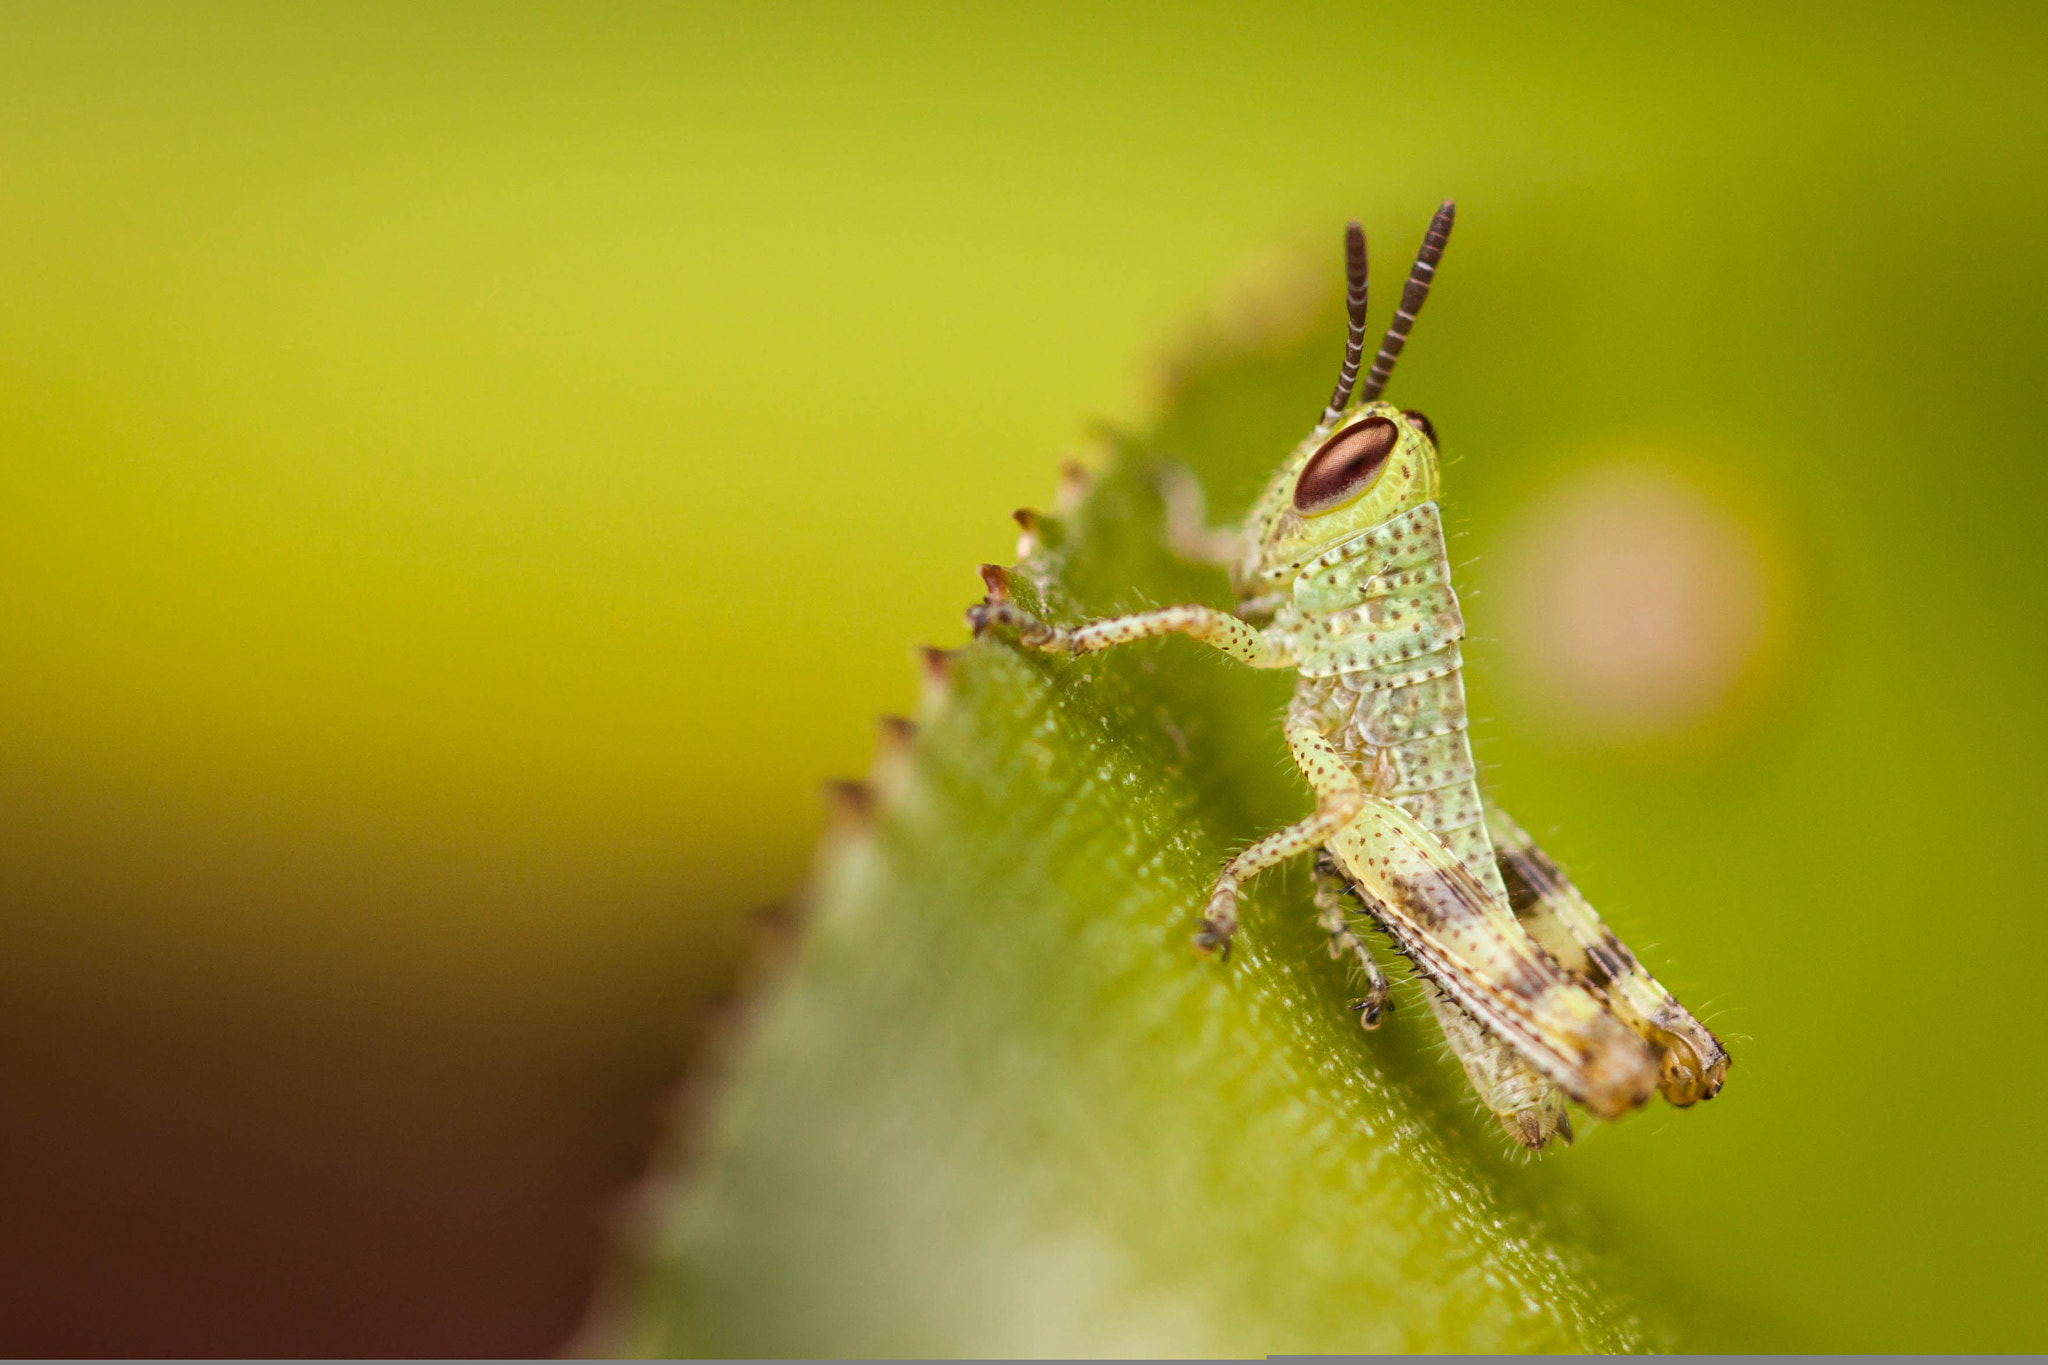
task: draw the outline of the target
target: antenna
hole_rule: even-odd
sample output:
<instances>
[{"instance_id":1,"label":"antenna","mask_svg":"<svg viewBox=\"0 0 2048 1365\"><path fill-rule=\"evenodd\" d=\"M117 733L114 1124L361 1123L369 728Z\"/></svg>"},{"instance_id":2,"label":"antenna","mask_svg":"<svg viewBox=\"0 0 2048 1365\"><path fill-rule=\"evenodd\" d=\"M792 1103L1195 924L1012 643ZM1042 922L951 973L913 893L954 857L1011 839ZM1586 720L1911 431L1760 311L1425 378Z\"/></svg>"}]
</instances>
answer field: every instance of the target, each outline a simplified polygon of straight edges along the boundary
<instances>
[{"instance_id":1,"label":"antenna","mask_svg":"<svg viewBox=\"0 0 2048 1365\"><path fill-rule=\"evenodd\" d=\"M1362 357L1369 285L1366 240L1361 224L1354 219L1348 224L1345 235L1346 267L1348 285L1347 308L1349 323L1345 354L1338 380L1329 402L1319 422L1319 427L1327 427L1336 421L1348 404L1357 379Z\"/></svg>"},{"instance_id":2,"label":"antenna","mask_svg":"<svg viewBox=\"0 0 2048 1365\"><path fill-rule=\"evenodd\" d=\"M1384 337L1373 367L1366 380L1362 396L1364 401L1376 400L1385 388L1394 366L1404 347L1409 332L1426 299L1454 221L1455 205L1447 199L1437 211L1426 234L1405 286L1400 306Z\"/></svg>"}]
</instances>

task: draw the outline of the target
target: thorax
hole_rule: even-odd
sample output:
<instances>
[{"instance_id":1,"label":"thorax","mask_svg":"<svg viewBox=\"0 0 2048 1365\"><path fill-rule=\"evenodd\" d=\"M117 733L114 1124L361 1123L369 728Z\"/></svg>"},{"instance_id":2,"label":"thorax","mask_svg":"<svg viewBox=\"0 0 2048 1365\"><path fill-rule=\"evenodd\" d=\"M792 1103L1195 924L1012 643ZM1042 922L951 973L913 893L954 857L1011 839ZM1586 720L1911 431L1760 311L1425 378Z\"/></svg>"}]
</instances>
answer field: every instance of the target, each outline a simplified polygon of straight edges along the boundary
<instances>
[{"instance_id":1,"label":"thorax","mask_svg":"<svg viewBox=\"0 0 2048 1365\"><path fill-rule=\"evenodd\" d=\"M1288 598L1275 622L1293 637L1302 676L1321 679L1363 670L1396 685L1441 664L1440 656L1464 635L1464 624L1452 586L1437 504L1425 503L1302 561L1276 568L1272 573L1292 572L1286 580Z\"/></svg>"},{"instance_id":2,"label":"thorax","mask_svg":"<svg viewBox=\"0 0 2048 1365\"><path fill-rule=\"evenodd\" d=\"M1403 807L1443 838L1489 889L1498 889L1490 842L1485 835L1469 739L1459 643L1465 628L1450 578L1438 508L1428 502L1301 563L1274 624L1294 639L1300 672L1289 721L1310 723L1344 754L1367 789Z\"/></svg>"}]
</instances>

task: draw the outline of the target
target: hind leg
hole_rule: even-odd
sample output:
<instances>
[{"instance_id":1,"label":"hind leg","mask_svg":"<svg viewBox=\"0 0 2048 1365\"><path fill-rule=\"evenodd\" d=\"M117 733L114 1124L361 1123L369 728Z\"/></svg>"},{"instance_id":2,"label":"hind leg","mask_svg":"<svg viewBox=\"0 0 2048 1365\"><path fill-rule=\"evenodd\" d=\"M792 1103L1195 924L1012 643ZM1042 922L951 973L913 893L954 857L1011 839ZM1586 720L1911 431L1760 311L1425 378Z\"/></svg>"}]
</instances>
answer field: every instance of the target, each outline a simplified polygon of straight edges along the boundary
<instances>
[{"instance_id":1,"label":"hind leg","mask_svg":"<svg viewBox=\"0 0 2048 1365\"><path fill-rule=\"evenodd\" d=\"M1515 913L1531 937L1565 969L1583 978L1603 995L1618 1016L1631 1025L1660 1056L1659 1090L1670 1103L1682 1107L1713 1097L1721 1089L1730 1059L1716 1036L1689 1013L1639 962L1563 872L1497 804L1484 798L1486 824Z\"/></svg>"},{"instance_id":2,"label":"hind leg","mask_svg":"<svg viewBox=\"0 0 2048 1365\"><path fill-rule=\"evenodd\" d=\"M1528 1150L1540 1150L1554 1136L1569 1144L1573 1138L1563 1093L1497 1036L1491 1033L1426 976L1418 975L1417 982L1450 1050L1458 1060L1479 1099L1515 1143ZM1343 923L1343 896L1351 899L1386 932L1388 919L1383 905L1344 874L1334 857L1325 852L1317 863L1317 902L1325 928L1331 926L1325 899L1336 902L1338 923ZM1368 956L1368 979L1385 992L1386 980ZM1347 938L1361 953L1369 950L1353 929ZM1375 1027L1377 1020L1371 1012L1361 1018L1366 1028ZM1332 956L1341 955L1333 929ZM1391 1013L1391 998L1384 1010Z\"/></svg>"}]
</instances>

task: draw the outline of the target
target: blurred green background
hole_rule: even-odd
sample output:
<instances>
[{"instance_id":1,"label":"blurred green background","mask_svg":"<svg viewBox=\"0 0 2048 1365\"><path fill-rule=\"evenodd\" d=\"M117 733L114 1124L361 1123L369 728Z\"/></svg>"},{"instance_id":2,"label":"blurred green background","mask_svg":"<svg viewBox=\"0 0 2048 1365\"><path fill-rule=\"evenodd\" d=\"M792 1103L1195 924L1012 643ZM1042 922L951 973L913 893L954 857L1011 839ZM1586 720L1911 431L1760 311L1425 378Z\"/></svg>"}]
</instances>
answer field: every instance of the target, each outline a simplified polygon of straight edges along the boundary
<instances>
[{"instance_id":1,"label":"blurred green background","mask_svg":"<svg viewBox=\"0 0 2048 1365\"><path fill-rule=\"evenodd\" d=\"M2041 1349L2046 1069L2038 1040L2042 493L2044 22L2029 8L1348 6L991 8L733 5L0 8L0 1296L7 1353L539 1353L571 1332L705 996L726 983L743 912L796 886L820 823L816 782L865 767L873 713L910 707L914 642L955 643L977 562L1010 558L1010 507L1042 502L1090 415L1140 420L1155 358L1224 282L1281 253L1330 265L1343 217L1366 219L1384 299L1437 198L1459 198L1459 235L1397 385L1446 435L1450 515L1465 532L1478 743L1502 793L1661 973L1738 1043L1728 1094L1698 1114L1641 1116L1544 1167L1627 1229L1629 1247L1752 1348ZM1670 738L1602 736L1518 686L1502 620L1520 519L1617 451L1680 469L1756 530L1776 588L1771 662L1712 723Z\"/></svg>"}]
</instances>

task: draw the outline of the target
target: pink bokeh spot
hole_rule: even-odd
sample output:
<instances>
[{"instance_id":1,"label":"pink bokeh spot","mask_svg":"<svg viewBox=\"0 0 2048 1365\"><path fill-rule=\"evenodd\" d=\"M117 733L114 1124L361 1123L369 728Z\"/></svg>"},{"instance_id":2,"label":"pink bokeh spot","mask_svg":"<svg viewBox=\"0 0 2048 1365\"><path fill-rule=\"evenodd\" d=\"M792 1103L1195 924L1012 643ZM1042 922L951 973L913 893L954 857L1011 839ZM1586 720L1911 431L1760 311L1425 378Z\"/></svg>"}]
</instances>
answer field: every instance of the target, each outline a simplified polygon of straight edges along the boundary
<instances>
[{"instance_id":1,"label":"pink bokeh spot","mask_svg":"<svg viewBox=\"0 0 2048 1365\"><path fill-rule=\"evenodd\" d=\"M1537 505L1509 549L1500 629L1518 672L1548 701L1596 728L1620 734L1673 733L1696 727L1722 709L1763 640L1770 613L1771 583L1756 534L1732 513L1679 475L1650 463L1616 463L1584 472Z\"/></svg>"}]
</instances>

